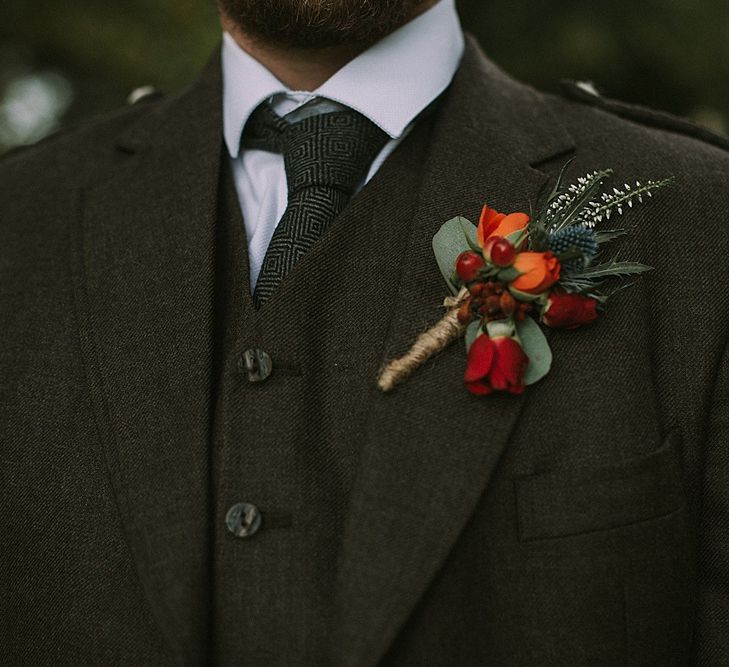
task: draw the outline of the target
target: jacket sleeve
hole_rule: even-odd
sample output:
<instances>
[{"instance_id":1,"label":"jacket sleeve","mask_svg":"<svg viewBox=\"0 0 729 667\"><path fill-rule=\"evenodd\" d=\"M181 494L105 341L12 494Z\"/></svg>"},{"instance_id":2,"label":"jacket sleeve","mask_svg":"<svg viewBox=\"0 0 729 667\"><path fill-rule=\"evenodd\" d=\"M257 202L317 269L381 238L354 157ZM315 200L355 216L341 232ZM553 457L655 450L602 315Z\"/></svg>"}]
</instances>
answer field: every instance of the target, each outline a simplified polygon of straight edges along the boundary
<instances>
[{"instance_id":1,"label":"jacket sleeve","mask_svg":"<svg viewBox=\"0 0 729 667\"><path fill-rule=\"evenodd\" d=\"M729 347L725 347L722 361L718 371L711 412L708 423L702 491L699 539L699 581L697 623L694 642L692 664L703 667L729 665Z\"/></svg>"}]
</instances>

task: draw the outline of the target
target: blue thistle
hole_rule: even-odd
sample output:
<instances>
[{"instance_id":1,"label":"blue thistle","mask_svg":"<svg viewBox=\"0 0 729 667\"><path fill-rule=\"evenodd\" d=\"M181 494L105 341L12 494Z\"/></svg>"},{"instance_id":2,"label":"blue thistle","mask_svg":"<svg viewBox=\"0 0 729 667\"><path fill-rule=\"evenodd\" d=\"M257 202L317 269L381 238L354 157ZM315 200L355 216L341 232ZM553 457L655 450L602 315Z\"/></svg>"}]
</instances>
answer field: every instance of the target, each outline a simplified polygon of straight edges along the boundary
<instances>
[{"instance_id":1,"label":"blue thistle","mask_svg":"<svg viewBox=\"0 0 729 667\"><path fill-rule=\"evenodd\" d=\"M575 259L563 262L563 267L567 270L578 270L587 266L597 254L599 245L595 231L582 225L575 225L563 229L549 236L549 249L557 256L575 250L582 252L584 256L580 259Z\"/></svg>"}]
</instances>

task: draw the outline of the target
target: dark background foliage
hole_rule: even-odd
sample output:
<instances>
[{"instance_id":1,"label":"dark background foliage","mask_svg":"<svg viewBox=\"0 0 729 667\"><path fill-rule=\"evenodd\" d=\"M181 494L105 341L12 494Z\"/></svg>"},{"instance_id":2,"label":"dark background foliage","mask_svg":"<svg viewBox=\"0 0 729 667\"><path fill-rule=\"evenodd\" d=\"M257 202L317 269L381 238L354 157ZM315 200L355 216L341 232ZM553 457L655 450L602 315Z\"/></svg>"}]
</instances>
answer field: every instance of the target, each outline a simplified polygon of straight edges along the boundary
<instances>
[{"instance_id":1,"label":"dark background foliage","mask_svg":"<svg viewBox=\"0 0 729 667\"><path fill-rule=\"evenodd\" d=\"M607 95L689 116L723 133L729 128L729 6L725 0L612 0L608 3L579 0L459 0L464 27L477 36L487 53L512 75L554 92L562 78L594 81ZM100 0L4 0L0 6L0 151L15 144L32 142L56 128L124 104L130 91L145 84L170 92L190 81L219 41L219 28L213 0L128 0L116 3Z\"/></svg>"}]
</instances>

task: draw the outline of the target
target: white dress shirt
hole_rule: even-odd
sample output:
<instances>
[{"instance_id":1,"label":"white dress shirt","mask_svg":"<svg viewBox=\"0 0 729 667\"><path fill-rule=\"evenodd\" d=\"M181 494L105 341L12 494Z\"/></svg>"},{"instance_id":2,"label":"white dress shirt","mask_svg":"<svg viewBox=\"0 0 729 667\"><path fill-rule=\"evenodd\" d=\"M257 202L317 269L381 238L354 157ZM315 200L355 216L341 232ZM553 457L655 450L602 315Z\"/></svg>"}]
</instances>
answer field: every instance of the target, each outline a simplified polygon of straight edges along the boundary
<instances>
[{"instance_id":1,"label":"white dress shirt","mask_svg":"<svg viewBox=\"0 0 729 667\"><path fill-rule=\"evenodd\" d=\"M235 184L242 211L248 243L251 291L255 285L268 245L287 204L287 187L283 156L266 151L240 148L242 131L251 113L264 101L269 101L278 114L293 122L306 116L349 107L361 113L386 132L390 139L373 163L361 187L368 182L411 129L415 118L448 87L456 71L464 49L464 38L453 0L440 0L436 5L396 31L387 36L344 66L314 92L291 91L260 63L240 47L228 33L224 33L222 54L224 133L226 145L232 161Z\"/></svg>"}]
</instances>

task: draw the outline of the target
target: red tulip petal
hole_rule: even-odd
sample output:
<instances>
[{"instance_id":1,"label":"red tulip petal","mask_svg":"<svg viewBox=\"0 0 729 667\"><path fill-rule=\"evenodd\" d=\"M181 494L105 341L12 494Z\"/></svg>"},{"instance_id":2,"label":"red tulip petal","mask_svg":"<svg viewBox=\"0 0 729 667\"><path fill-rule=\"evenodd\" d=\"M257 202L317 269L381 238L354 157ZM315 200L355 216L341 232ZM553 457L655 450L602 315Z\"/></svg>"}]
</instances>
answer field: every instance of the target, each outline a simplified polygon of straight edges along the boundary
<instances>
[{"instance_id":1,"label":"red tulip petal","mask_svg":"<svg viewBox=\"0 0 729 667\"><path fill-rule=\"evenodd\" d=\"M494 347L490 338L484 334L476 338L469 351L467 367L464 377L465 382L474 382L486 377L491 368L494 357Z\"/></svg>"},{"instance_id":2,"label":"red tulip petal","mask_svg":"<svg viewBox=\"0 0 729 667\"><path fill-rule=\"evenodd\" d=\"M492 386L494 390L499 391L506 391L509 385L503 373L499 372L498 370L494 369L489 379Z\"/></svg>"},{"instance_id":3,"label":"red tulip petal","mask_svg":"<svg viewBox=\"0 0 729 667\"><path fill-rule=\"evenodd\" d=\"M521 386L524 371L528 362L528 358L518 342L510 338L500 338L493 342L496 349L496 357L491 371L490 380L493 387L500 390L508 390L512 387Z\"/></svg>"},{"instance_id":4,"label":"red tulip petal","mask_svg":"<svg viewBox=\"0 0 729 667\"><path fill-rule=\"evenodd\" d=\"M475 395L487 395L492 394L493 390L489 385L485 383L480 381L474 382L467 382L466 386L469 392Z\"/></svg>"}]
</instances>

